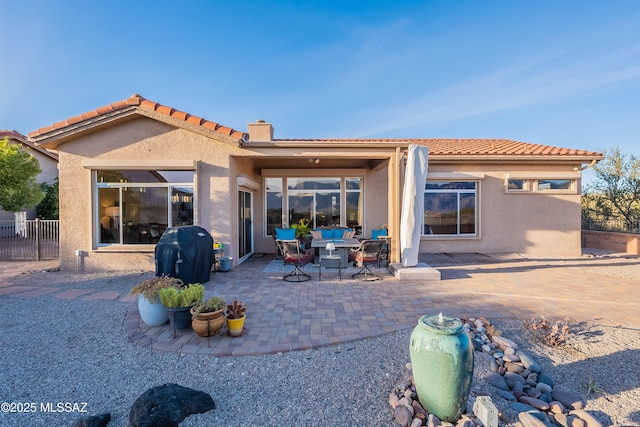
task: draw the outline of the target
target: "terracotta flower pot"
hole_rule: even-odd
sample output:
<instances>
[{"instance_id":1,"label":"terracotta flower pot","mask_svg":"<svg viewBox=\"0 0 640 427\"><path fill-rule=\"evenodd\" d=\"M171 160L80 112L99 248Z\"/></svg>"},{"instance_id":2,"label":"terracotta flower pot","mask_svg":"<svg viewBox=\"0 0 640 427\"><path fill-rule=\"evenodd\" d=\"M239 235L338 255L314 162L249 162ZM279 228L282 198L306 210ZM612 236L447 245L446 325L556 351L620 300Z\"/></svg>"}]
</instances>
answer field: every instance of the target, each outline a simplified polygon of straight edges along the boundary
<instances>
[{"instance_id":1,"label":"terracotta flower pot","mask_svg":"<svg viewBox=\"0 0 640 427\"><path fill-rule=\"evenodd\" d=\"M195 313L194 308L191 308L190 312L192 316L192 328L200 337L208 337L217 335L225 322L224 315L223 317L224 308L214 312L199 313Z\"/></svg>"}]
</instances>

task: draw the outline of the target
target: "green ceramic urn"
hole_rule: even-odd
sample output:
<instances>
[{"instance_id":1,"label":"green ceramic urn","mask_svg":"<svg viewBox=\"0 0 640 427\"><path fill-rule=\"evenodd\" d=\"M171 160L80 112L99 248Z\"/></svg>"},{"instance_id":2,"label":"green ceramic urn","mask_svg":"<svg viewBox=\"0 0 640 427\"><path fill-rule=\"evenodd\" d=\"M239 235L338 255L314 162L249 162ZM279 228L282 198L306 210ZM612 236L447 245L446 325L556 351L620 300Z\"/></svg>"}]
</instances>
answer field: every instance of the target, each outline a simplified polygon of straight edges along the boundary
<instances>
[{"instance_id":1,"label":"green ceramic urn","mask_svg":"<svg viewBox=\"0 0 640 427\"><path fill-rule=\"evenodd\" d=\"M410 355L418 399L427 412L436 416L444 421L455 423L465 411L473 375L473 347L469 338L463 331L463 324L460 319L445 317L441 315L422 316L419 320L411 335L410 342Z\"/></svg>"}]
</instances>

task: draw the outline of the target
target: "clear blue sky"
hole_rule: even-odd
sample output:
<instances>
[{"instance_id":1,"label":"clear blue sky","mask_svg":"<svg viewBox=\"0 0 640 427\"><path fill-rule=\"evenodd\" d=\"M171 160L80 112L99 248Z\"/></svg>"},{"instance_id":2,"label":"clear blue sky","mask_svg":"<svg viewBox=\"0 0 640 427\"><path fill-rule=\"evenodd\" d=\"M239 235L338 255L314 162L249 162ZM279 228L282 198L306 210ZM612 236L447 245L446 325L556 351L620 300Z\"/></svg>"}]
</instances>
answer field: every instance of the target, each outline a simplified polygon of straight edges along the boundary
<instances>
[{"instance_id":1,"label":"clear blue sky","mask_svg":"<svg viewBox=\"0 0 640 427\"><path fill-rule=\"evenodd\" d=\"M0 0L1 36L1 78L0 129L15 129L23 134L138 93L147 98L243 131L251 120L264 119L274 124L276 138L353 137L398 137L503 138L564 147L596 150L618 146L626 153L640 155L640 1L299 1L60 1Z\"/></svg>"}]
</instances>

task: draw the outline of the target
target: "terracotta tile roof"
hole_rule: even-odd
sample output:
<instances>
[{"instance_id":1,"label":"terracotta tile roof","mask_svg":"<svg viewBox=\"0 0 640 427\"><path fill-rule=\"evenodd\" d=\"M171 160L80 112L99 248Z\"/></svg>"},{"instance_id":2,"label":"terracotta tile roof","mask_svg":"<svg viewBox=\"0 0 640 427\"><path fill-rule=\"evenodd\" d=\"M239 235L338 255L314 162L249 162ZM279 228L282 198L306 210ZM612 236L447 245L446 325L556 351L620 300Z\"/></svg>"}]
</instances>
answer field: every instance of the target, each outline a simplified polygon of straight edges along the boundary
<instances>
[{"instance_id":1,"label":"terracotta tile roof","mask_svg":"<svg viewBox=\"0 0 640 427\"><path fill-rule=\"evenodd\" d=\"M132 107L161 114L179 121L196 125L208 130L217 132L224 135L240 140L246 139L247 135L243 132L226 127L219 124L172 108L146 99L136 93L128 98L67 119L29 133L29 138L33 138L40 137L47 133L65 128L65 127L74 125L83 121L93 119L112 112Z\"/></svg>"},{"instance_id":2,"label":"terracotta tile roof","mask_svg":"<svg viewBox=\"0 0 640 427\"><path fill-rule=\"evenodd\" d=\"M292 140L277 139L273 141L302 142L327 142L352 143L355 147L359 143L392 143L401 142L409 144L416 144L428 147L430 155L439 156L554 156L580 156L601 157L602 153L585 150L581 150L521 142L505 139L448 139L430 138L424 139L378 138L366 139L353 138L349 139L298 139Z\"/></svg>"},{"instance_id":3,"label":"terracotta tile roof","mask_svg":"<svg viewBox=\"0 0 640 427\"><path fill-rule=\"evenodd\" d=\"M24 145L39 152L40 152L57 161L59 156L55 153L38 146L28 140L26 136L14 130L0 130L0 139L4 139L6 137L18 141Z\"/></svg>"}]
</instances>

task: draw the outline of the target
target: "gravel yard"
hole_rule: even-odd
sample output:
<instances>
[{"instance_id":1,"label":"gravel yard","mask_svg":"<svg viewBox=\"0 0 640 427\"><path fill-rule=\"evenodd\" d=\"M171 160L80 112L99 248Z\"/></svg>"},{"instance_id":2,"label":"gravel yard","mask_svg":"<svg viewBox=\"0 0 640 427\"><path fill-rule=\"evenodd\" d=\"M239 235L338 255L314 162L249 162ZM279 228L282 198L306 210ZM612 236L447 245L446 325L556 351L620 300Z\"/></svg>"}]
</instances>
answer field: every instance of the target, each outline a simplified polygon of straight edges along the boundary
<instances>
[{"instance_id":1,"label":"gravel yard","mask_svg":"<svg viewBox=\"0 0 640 427\"><path fill-rule=\"evenodd\" d=\"M393 413L387 401L389 393L407 374L409 330L346 344L265 356L221 357L157 352L131 343L125 333L123 323L133 304L120 301L90 301L62 300L43 295L38 297L0 296L0 401L35 410L28 413L0 412L0 426L33 426L70 425L81 416L110 412L113 416L109 426L127 426L129 408L138 396L149 388L166 383L175 383L209 393L216 402L216 409L208 413L189 417L180 425L191 426L243 425L278 426L394 426ZM640 330L593 324L574 325L567 346L552 348L540 344L529 337L519 320L491 320L508 337L528 349L560 387L578 393L588 401L586 408L605 425L640 426L640 381L637 368L640 364ZM91 286L96 280L116 291L126 292L141 278L141 272L118 276L103 274L72 274L59 272L28 274L29 282L42 287ZM618 268L612 261L601 269L613 277L640 279L640 267L626 263ZM58 402L78 403L87 413L49 411ZM494 393L480 378L481 372L476 372L471 395ZM503 401L493 397L511 426L519 426ZM599 389L588 395L586 386L590 382ZM7 268L6 263L0 263L0 272ZM18 279L24 285L26 276Z\"/></svg>"}]
</instances>

